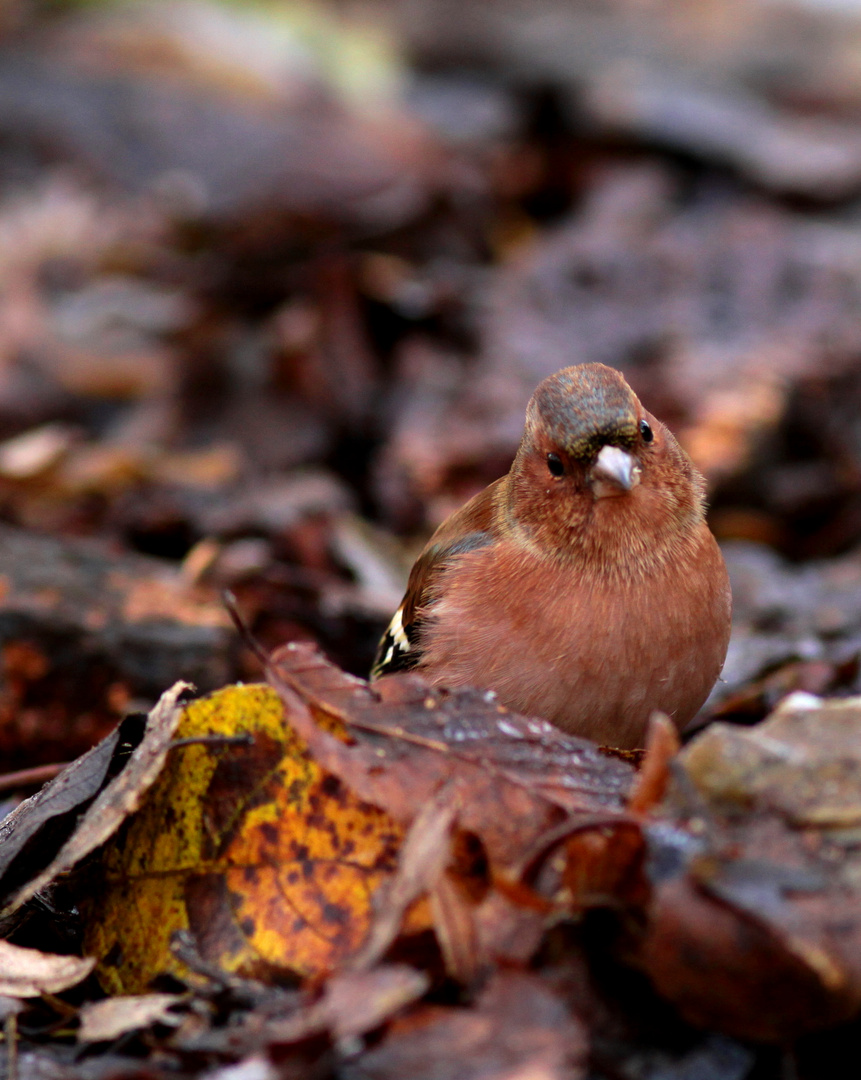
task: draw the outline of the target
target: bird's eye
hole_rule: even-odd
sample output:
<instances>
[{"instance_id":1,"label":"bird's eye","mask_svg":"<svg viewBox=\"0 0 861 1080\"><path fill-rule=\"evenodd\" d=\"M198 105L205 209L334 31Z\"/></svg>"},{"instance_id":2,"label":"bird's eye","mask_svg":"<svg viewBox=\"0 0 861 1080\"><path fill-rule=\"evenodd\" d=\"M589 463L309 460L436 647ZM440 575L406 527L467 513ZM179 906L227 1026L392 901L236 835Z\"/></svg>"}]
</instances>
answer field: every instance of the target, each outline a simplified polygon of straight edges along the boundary
<instances>
[{"instance_id":1,"label":"bird's eye","mask_svg":"<svg viewBox=\"0 0 861 1080\"><path fill-rule=\"evenodd\" d=\"M640 423L640 432L643 442L650 443L653 441L654 435L652 429L646 420L642 420Z\"/></svg>"},{"instance_id":2,"label":"bird's eye","mask_svg":"<svg viewBox=\"0 0 861 1080\"><path fill-rule=\"evenodd\" d=\"M554 453L548 453L546 459L548 468L551 474L555 477L561 477L564 473L564 465L560 457Z\"/></svg>"}]
</instances>

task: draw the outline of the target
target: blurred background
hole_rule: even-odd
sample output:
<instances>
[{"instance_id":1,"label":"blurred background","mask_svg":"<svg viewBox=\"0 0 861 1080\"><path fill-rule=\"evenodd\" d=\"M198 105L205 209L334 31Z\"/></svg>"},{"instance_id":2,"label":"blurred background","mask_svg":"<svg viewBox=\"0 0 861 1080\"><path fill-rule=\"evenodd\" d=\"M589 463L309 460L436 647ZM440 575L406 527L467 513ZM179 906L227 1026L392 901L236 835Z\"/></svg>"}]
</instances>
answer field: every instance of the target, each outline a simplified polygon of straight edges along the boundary
<instances>
[{"instance_id":1,"label":"blurred background","mask_svg":"<svg viewBox=\"0 0 861 1080\"><path fill-rule=\"evenodd\" d=\"M755 721L787 691L858 692L861 643L861 5L847 0L452 0L68 2L4 0L0 13L0 753L7 769L70 758L178 677L193 678L202 691L257 672L237 643L219 596L229 588L263 645L311 638L348 671L366 675L379 634L399 601L409 565L431 530L456 506L507 469L519 438L526 401L542 377L568 364L598 360L622 369L648 409L671 425L710 482L711 520L733 572L737 624L725 675L703 715Z\"/></svg>"}]
</instances>

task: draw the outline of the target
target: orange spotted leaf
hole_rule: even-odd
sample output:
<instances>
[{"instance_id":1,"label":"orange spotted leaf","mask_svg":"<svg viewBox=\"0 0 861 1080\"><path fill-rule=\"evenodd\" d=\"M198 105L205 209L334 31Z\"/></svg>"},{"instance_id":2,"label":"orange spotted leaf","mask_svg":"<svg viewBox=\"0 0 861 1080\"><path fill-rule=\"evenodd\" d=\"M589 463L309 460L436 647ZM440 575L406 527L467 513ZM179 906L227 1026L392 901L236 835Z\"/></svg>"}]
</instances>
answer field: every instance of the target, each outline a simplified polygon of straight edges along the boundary
<instances>
[{"instance_id":1,"label":"orange spotted leaf","mask_svg":"<svg viewBox=\"0 0 861 1080\"><path fill-rule=\"evenodd\" d=\"M169 949L173 933L190 929L202 958L230 972L253 975L291 972L312 976L331 969L362 944L370 926L372 895L394 868L403 831L385 812L357 798L335 777L321 769L285 721L279 696L265 686L230 687L187 706L177 732L177 740L200 739L174 749L142 808L102 854L102 883L89 904L87 952L100 958L99 975L112 992L135 993L146 990L154 977L166 971L187 978L189 973ZM327 729L337 735L341 725L330 719Z\"/></svg>"}]
</instances>

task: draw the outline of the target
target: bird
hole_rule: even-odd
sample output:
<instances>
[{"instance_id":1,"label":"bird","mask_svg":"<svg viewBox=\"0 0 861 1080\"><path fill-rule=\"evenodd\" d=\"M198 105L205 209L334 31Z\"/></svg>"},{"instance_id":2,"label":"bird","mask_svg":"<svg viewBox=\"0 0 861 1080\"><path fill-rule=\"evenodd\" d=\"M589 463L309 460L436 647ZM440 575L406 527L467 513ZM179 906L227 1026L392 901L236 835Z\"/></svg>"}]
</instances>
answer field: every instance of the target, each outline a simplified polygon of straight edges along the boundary
<instances>
[{"instance_id":1,"label":"bird","mask_svg":"<svg viewBox=\"0 0 861 1080\"><path fill-rule=\"evenodd\" d=\"M379 643L370 681L412 670L440 688L470 686L493 692L501 708L545 719L566 732L621 749L642 748L650 718L656 710L668 715L680 731L700 710L721 672L730 638L731 590L722 553L706 522L705 481L669 429L646 410L620 372L600 363L566 367L541 381L527 405L523 436L508 474L490 484L440 525L414 563L403 600Z\"/></svg>"}]
</instances>

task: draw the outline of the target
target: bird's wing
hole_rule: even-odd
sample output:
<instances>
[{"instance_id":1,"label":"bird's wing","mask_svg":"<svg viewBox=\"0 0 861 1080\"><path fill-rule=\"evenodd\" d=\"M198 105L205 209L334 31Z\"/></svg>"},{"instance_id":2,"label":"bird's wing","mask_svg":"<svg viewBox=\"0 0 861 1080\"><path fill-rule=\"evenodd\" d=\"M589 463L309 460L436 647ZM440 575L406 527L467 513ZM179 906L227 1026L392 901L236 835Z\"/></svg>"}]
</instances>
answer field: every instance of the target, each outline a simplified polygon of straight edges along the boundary
<instances>
[{"instance_id":1,"label":"bird's wing","mask_svg":"<svg viewBox=\"0 0 861 1080\"><path fill-rule=\"evenodd\" d=\"M417 667L421 662L420 630L427 610L439 597L443 573L450 568L454 559L458 556L493 542L493 496L501 481L496 481L443 523L431 539L412 569L404 598L380 641L371 671L371 679Z\"/></svg>"},{"instance_id":2,"label":"bird's wing","mask_svg":"<svg viewBox=\"0 0 861 1080\"><path fill-rule=\"evenodd\" d=\"M372 681L387 674L414 669L422 661L419 634L427 608L438 598L438 588L443 571L449 567L454 557L486 545L491 539L488 533L476 531L445 545L433 544L428 547L413 567L404 599L392 618L379 644L371 672Z\"/></svg>"}]
</instances>

